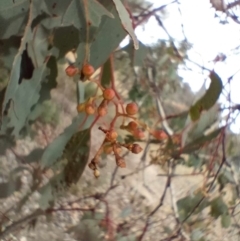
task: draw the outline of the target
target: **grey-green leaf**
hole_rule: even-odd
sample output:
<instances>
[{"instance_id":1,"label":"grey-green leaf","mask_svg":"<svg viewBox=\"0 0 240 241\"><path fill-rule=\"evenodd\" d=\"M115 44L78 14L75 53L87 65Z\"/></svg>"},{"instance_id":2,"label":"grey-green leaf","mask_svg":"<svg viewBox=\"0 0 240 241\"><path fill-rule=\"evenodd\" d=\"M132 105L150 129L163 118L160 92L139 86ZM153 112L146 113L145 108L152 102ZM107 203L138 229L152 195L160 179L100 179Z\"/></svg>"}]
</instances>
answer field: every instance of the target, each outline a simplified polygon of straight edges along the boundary
<instances>
[{"instance_id":1,"label":"grey-green leaf","mask_svg":"<svg viewBox=\"0 0 240 241\"><path fill-rule=\"evenodd\" d=\"M231 223L231 216L228 214L223 214L221 217L221 224L223 228L227 228L230 227Z\"/></svg>"},{"instance_id":2,"label":"grey-green leaf","mask_svg":"<svg viewBox=\"0 0 240 241\"><path fill-rule=\"evenodd\" d=\"M85 113L81 113L81 114L74 118L71 125L66 128L63 133L59 136L48 146L44 152L40 162L43 168L44 167L49 167L53 165L58 158L60 158L63 152L65 147L70 139L78 129L81 126L81 130L85 130L85 129L89 128L93 121L93 117L92 116L86 117ZM82 126L80 124L84 123Z\"/></svg>"},{"instance_id":3,"label":"grey-green leaf","mask_svg":"<svg viewBox=\"0 0 240 241\"><path fill-rule=\"evenodd\" d=\"M123 28L126 30L131 37L133 41L134 47L136 49L140 48L139 47L138 39L137 38L133 28L132 21L130 18L128 11L126 9L123 4L121 0L113 0L114 3L117 11L121 20Z\"/></svg>"},{"instance_id":4,"label":"grey-green leaf","mask_svg":"<svg viewBox=\"0 0 240 241\"><path fill-rule=\"evenodd\" d=\"M227 214L228 212L228 208L227 206L223 200L221 196L218 197L211 201L211 215L215 218L217 218L223 214Z\"/></svg>"},{"instance_id":5,"label":"grey-green leaf","mask_svg":"<svg viewBox=\"0 0 240 241\"><path fill-rule=\"evenodd\" d=\"M56 139L62 141L60 144L62 148L64 142L68 141L67 142L64 147L64 150L60 153L61 155L56 163L55 167L52 169L60 173L54 176L53 176L47 184L40 189L41 197L39 202L42 209L45 209L52 205L53 205L55 199L61 195L64 190L68 187L77 182L80 178L84 170L88 160L90 149L90 129L86 129L82 131L79 131L73 135L70 139L64 139L64 135ZM69 134L72 128L68 128L69 132L66 134ZM53 143L56 144L57 142Z\"/></svg>"},{"instance_id":6,"label":"grey-green leaf","mask_svg":"<svg viewBox=\"0 0 240 241\"><path fill-rule=\"evenodd\" d=\"M0 39L6 39L14 35L18 35L23 29L27 21L30 1L27 0L3 1L4 0L0 1Z\"/></svg>"},{"instance_id":7,"label":"grey-green leaf","mask_svg":"<svg viewBox=\"0 0 240 241\"><path fill-rule=\"evenodd\" d=\"M105 16L102 17L102 20L98 28L98 32L97 30L92 37L92 40L90 48L90 63L95 69L102 65L105 61L106 62L112 52L118 47L119 43L123 40L126 35L126 33L122 27L121 22L114 6L113 2L108 0L102 0L98 2L100 2L107 10L113 14L114 18L109 18ZM85 54L85 43L80 43L77 49L77 58L76 63L78 66L82 66L84 60ZM111 31L108 30L111 29Z\"/></svg>"},{"instance_id":8,"label":"grey-green leaf","mask_svg":"<svg viewBox=\"0 0 240 241\"><path fill-rule=\"evenodd\" d=\"M217 101L222 91L223 86L221 78L213 71L212 71L209 76L211 81L210 85L205 94L190 108L189 113L192 120L193 121L195 121L199 119L202 112L202 111L207 110L209 110Z\"/></svg>"}]
</instances>

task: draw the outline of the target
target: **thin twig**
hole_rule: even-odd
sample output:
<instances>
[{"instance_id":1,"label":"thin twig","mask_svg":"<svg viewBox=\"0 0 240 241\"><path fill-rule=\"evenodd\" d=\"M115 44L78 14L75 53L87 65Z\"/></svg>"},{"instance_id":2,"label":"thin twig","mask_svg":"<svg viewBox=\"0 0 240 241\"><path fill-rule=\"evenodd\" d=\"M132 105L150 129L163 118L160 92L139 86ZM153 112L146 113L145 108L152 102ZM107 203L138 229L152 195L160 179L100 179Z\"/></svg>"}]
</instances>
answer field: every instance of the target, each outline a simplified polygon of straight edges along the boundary
<instances>
[{"instance_id":1,"label":"thin twig","mask_svg":"<svg viewBox=\"0 0 240 241\"><path fill-rule=\"evenodd\" d=\"M39 209L37 210L33 213L30 215L19 220L14 222L10 225L5 228L1 233L0 231L0 237L1 241L3 239L9 234L13 232L19 228L23 225L30 222L40 216L45 214L45 211Z\"/></svg>"},{"instance_id":2,"label":"thin twig","mask_svg":"<svg viewBox=\"0 0 240 241\"><path fill-rule=\"evenodd\" d=\"M138 241L142 241L147 231L150 224L150 219L159 209L163 204L163 202L166 196L167 190L169 188L171 181L171 176L172 178L170 171L170 162L168 162L168 176L166 181L164 190L160 198L159 204L149 213L146 219L145 225L141 234L138 238Z\"/></svg>"}]
</instances>

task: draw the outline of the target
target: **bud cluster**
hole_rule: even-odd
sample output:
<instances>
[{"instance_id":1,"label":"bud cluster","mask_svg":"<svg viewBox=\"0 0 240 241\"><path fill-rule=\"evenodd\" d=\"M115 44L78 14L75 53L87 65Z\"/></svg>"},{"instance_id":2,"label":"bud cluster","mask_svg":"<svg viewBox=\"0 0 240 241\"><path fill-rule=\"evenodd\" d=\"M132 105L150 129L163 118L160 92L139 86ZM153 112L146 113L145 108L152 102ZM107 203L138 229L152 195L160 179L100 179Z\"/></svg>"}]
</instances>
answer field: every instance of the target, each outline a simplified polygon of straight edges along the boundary
<instances>
[{"instance_id":1,"label":"bud cluster","mask_svg":"<svg viewBox=\"0 0 240 241\"><path fill-rule=\"evenodd\" d=\"M93 173L96 178L99 177L100 173L97 167L99 162L100 156L103 152L108 155L112 153L115 157L116 165L121 168L125 168L126 167L126 163L122 156L119 154L122 152L122 148L126 148L127 149L133 153L136 154L141 153L142 149L139 144L133 143L131 144L121 143L117 141L118 133L114 130L108 130L104 129L101 127L99 127L99 131L100 130L105 134L105 138L100 148L95 156L91 161L88 166L89 166L89 168L93 170Z\"/></svg>"}]
</instances>

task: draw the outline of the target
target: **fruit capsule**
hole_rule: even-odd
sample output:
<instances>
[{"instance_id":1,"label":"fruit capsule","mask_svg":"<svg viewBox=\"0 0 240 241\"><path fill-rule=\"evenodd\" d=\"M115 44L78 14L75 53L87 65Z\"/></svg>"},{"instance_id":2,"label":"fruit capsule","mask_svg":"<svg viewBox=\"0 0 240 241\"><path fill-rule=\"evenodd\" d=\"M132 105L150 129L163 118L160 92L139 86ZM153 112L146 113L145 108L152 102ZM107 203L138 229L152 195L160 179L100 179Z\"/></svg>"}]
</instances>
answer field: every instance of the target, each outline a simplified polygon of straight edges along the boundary
<instances>
[{"instance_id":1,"label":"fruit capsule","mask_svg":"<svg viewBox=\"0 0 240 241\"><path fill-rule=\"evenodd\" d=\"M134 102L130 102L132 103L127 104L126 109L127 114L130 115L135 115L138 111L138 105Z\"/></svg>"},{"instance_id":2,"label":"fruit capsule","mask_svg":"<svg viewBox=\"0 0 240 241\"><path fill-rule=\"evenodd\" d=\"M98 178L100 175L100 173L98 169L96 169L95 168L94 173L95 178Z\"/></svg>"},{"instance_id":3,"label":"fruit capsule","mask_svg":"<svg viewBox=\"0 0 240 241\"><path fill-rule=\"evenodd\" d=\"M133 130L137 129L138 125L136 122L132 121L128 123L128 127L130 131L135 131Z\"/></svg>"},{"instance_id":4,"label":"fruit capsule","mask_svg":"<svg viewBox=\"0 0 240 241\"><path fill-rule=\"evenodd\" d=\"M115 141L117 139L118 135L116 131L110 130L112 131L109 131L106 135L106 139L111 142Z\"/></svg>"},{"instance_id":5,"label":"fruit capsule","mask_svg":"<svg viewBox=\"0 0 240 241\"><path fill-rule=\"evenodd\" d=\"M126 166L125 160L121 157L119 156L117 157L116 158L116 162L117 166L121 168L125 168Z\"/></svg>"},{"instance_id":6,"label":"fruit capsule","mask_svg":"<svg viewBox=\"0 0 240 241\"><path fill-rule=\"evenodd\" d=\"M105 116L107 113L107 109L105 107L99 106L98 109L98 115L101 116Z\"/></svg>"},{"instance_id":7,"label":"fruit capsule","mask_svg":"<svg viewBox=\"0 0 240 241\"><path fill-rule=\"evenodd\" d=\"M112 100L115 96L115 92L112 88L108 88L104 90L103 93L103 98L106 100Z\"/></svg>"},{"instance_id":8,"label":"fruit capsule","mask_svg":"<svg viewBox=\"0 0 240 241\"><path fill-rule=\"evenodd\" d=\"M95 71L94 67L89 64L84 64L82 68L82 73L85 77L89 78Z\"/></svg>"},{"instance_id":9,"label":"fruit capsule","mask_svg":"<svg viewBox=\"0 0 240 241\"><path fill-rule=\"evenodd\" d=\"M85 107L85 112L89 115L93 115L95 113L95 109L93 105L91 104L87 104Z\"/></svg>"},{"instance_id":10,"label":"fruit capsule","mask_svg":"<svg viewBox=\"0 0 240 241\"><path fill-rule=\"evenodd\" d=\"M71 66L68 66L65 70L65 71L67 75L67 76L72 77L73 77L79 73L79 69L75 67L70 65Z\"/></svg>"},{"instance_id":11,"label":"fruit capsule","mask_svg":"<svg viewBox=\"0 0 240 241\"><path fill-rule=\"evenodd\" d=\"M134 130L133 134L136 138L141 139L143 139L145 136L144 132L140 129L135 129L137 130Z\"/></svg>"},{"instance_id":12,"label":"fruit capsule","mask_svg":"<svg viewBox=\"0 0 240 241\"><path fill-rule=\"evenodd\" d=\"M169 137L168 136L163 130L154 130L156 131L152 131L154 132L152 133L155 138L159 140L165 139Z\"/></svg>"},{"instance_id":13,"label":"fruit capsule","mask_svg":"<svg viewBox=\"0 0 240 241\"><path fill-rule=\"evenodd\" d=\"M135 143L132 145L132 147L131 152L135 154L138 154L143 150L141 146Z\"/></svg>"},{"instance_id":14,"label":"fruit capsule","mask_svg":"<svg viewBox=\"0 0 240 241\"><path fill-rule=\"evenodd\" d=\"M95 170L96 168L96 164L92 162L91 161L88 165L88 166L91 170Z\"/></svg>"}]
</instances>

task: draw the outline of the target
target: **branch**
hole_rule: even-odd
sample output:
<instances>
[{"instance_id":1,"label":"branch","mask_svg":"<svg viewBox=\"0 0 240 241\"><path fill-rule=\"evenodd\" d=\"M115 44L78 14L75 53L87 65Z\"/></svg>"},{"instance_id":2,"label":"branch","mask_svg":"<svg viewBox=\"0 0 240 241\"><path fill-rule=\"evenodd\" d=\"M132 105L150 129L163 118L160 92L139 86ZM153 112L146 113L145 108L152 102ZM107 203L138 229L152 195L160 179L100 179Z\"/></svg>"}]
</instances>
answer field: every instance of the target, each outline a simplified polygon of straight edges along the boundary
<instances>
[{"instance_id":1,"label":"branch","mask_svg":"<svg viewBox=\"0 0 240 241\"><path fill-rule=\"evenodd\" d=\"M166 181L164 190L160 199L159 203L148 215L146 220L145 225L141 234L138 238L137 240L140 241L142 241L147 231L150 224L149 222L151 217L156 213L163 204L163 202L166 196L167 190L170 186L172 175L170 167L170 160L168 163L169 167L168 165L168 176Z\"/></svg>"},{"instance_id":2,"label":"branch","mask_svg":"<svg viewBox=\"0 0 240 241\"><path fill-rule=\"evenodd\" d=\"M240 5L240 0L236 0L238 1L235 1L231 3L228 4L226 9L228 10L235 7L235 6Z\"/></svg>"},{"instance_id":3,"label":"branch","mask_svg":"<svg viewBox=\"0 0 240 241\"><path fill-rule=\"evenodd\" d=\"M173 135L174 132L173 131L170 127L167 121L166 115L163 107L162 102L160 98L158 89L156 83L156 81L153 75L152 69L150 68L148 68L148 72L147 73L149 82L153 85L155 90L156 96L156 104L159 116L161 117L162 121L162 123L163 127L170 136Z\"/></svg>"},{"instance_id":4,"label":"branch","mask_svg":"<svg viewBox=\"0 0 240 241\"><path fill-rule=\"evenodd\" d=\"M142 17L142 19L138 21L135 25L135 27L136 27L141 24L145 21L147 20L157 12L161 11L169 5L173 4L177 2L177 0L175 0L171 2L167 4L166 4L154 9L153 10L146 13L142 13L137 16L134 16L135 19L137 19L141 17Z\"/></svg>"},{"instance_id":5,"label":"branch","mask_svg":"<svg viewBox=\"0 0 240 241\"><path fill-rule=\"evenodd\" d=\"M32 214L17 221L6 227L4 231L0 232L0 240L2 240L9 234L13 232L17 229L21 227L22 225L30 222L40 216L45 214L45 211L39 209L37 210L33 213Z\"/></svg>"},{"instance_id":6,"label":"branch","mask_svg":"<svg viewBox=\"0 0 240 241\"><path fill-rule=\"evenodd\" d=\"M171 183L170 184L169 188L170 190L171 198L172 208L175 216L175 220L178 226L179 224L180 226L180 231L181 235L186 239L184 240L190 240L190 238L188 234L182 229L182 225L180 221L179 216L178 208L176 202L177 204L177 201L175 197L173 187ZM172 162L172 165L169 166L173 168L172 169L171 173L173 174L174 172L175 167ZM172 176L173 179L173 175Z\"/></svg>"}]
</instances>

